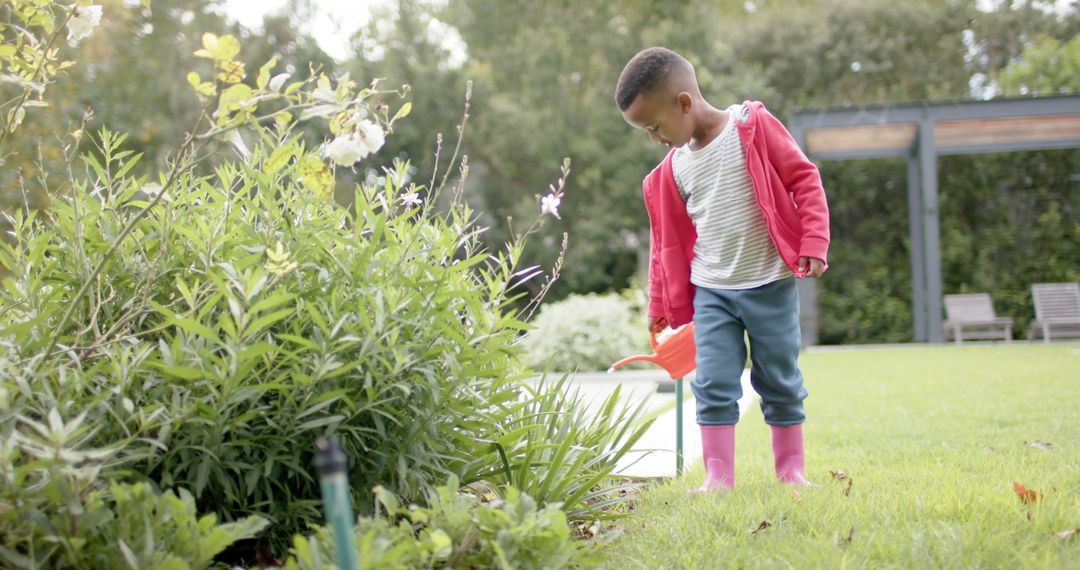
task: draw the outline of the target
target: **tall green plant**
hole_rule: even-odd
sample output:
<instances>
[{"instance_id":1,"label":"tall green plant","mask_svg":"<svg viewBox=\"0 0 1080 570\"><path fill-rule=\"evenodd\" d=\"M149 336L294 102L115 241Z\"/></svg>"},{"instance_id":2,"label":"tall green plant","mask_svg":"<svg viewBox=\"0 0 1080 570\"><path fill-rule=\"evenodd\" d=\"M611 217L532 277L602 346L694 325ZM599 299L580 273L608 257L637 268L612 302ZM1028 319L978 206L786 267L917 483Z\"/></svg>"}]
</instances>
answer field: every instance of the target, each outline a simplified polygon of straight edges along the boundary
<instances>
[{"instance_id":1,"label":"tall green plant","mask_svg":"<svg viewBox=\"0 0 1080 570\"><path fill-rule=\"evenodd\" d=\"M336 431L355 460L353 485L361 490L380 483L413 498L436 481L459 471L481 452L476 441L502 420L519 393L516 381L525 375L513 342L525 325L506 309L520 245L494 255L477 247L472 211L462 205L444 217L411 203L402 179L406 164L388 173L386 185L357 188L354 213L314 195L295 179L312 155L297 147L297 159L270 174L267 164L274 153L257 144L252 154L261 160L222 166L214 177L182 176L172 199L142 211L139 185L128 180L122 192L93 199L76 194L44 216L17 214L18 240L1 255L11 275L4 300L4 332L23 339L14 350L50 378L70 367L101 369L79 386L63 385L45 402L31 384L14 393L20 408L44 406L50 401L91 403L100 393L119 392L121 409L101 405L91 409L101 443L132 436L153 442L149 457L142 448L134 469L162 485L190 487L202 508L229 517L265 511L289 534L318 519L317 488L308 471L314 438ZM68 269L96 264L107 279L93 279L75 327L65 328L64 317L81 274ZM62 345L58 356L43 358L58 335L88 340ZM133 220L132 239L117 246L114 237ZM149 412L144 421L130 418L124 406Z\"/></svg>"},{"instance_id":2,"label":"tall green plant","mask_svg":"<svg viewBox=\"0 0 1080 570\"><path fill-rule=\"evenodd\" d=\"M488 460L482 472L482 480L499 484L495 489L517 488L544 504L558 502L564 504L568 518L581 521L616 518L622 514L616 507L629 501L621 491L637 488L640 482L611 485L617 463L630 452L655 419L645 415L645 400L634 407L623 405L620 387L599 402L587 402L579 391L570 387L567 375L552 382L545 377L528 389L528 395L517 407L507 421L500 425L491 446L499 453L497 462Z\"/></svg>"},{"instance_id":3,"label":"tall green plant","mask_svg":"<svg viewBox=\"0 0 1080 570\"><path fill-rule=\"evenodd\" d=\"M214 67L209 78L192 71L187 78L207 109L166 170L154 179L131 174L141 157L124 148L125 136L105 130L94 138L101 158L85 155L86 176L69 171L69 187L56 193L53 209L8 214L14 240L0 245L0 347L0 433L24 448L23 434L56 413L81 419L86 446L107 446L114 458L88 479L85 490L102 489L108 479L147 481L156 487L189 489L197 510L230 522L257 513L271 522L270 539L279 552L287 537L319 521L318 488L309 471L314 439L335 432L354 461L351 484L357 490L382 485L409 500L420 499L438 483L454 475L510 494L508 484L536 485L542 504L564 503L575 516L591 511L618 457L640 436L635 411L617 411L615 398L599 418L587 423L580 401L522 388L526 370L518 340L537 298L513 308L539 269L517 267L525 241L543 225L542 217L495 253L483 247L476 213L460 200L469 168L458 141L444 170L425 185L412 182L408 163L397 162L375 183L360 184L348 209L330 200L335 168L352 166L382 146L384 133L410 111L407 103L392 115L375 84L361 88L347 76L291 81L288 73L274 74L274 58L247 84L236 38L207 34L198 53ZM312 149L295 133L302 121L326 117L333 140ZM569 169L568 160L540 210L557 216ZM208 175L199 168L208 153L224 150L231 155ZM541 435L566 439L546 451L526 440ZM12 469L25 468L31 454L10 453ZM449 195L449 209L433 208L444 189ZM506 464L517 472L513 481L501 479ZM550 288L557 270L538 289Z\"/></svg>"}]
</instances>

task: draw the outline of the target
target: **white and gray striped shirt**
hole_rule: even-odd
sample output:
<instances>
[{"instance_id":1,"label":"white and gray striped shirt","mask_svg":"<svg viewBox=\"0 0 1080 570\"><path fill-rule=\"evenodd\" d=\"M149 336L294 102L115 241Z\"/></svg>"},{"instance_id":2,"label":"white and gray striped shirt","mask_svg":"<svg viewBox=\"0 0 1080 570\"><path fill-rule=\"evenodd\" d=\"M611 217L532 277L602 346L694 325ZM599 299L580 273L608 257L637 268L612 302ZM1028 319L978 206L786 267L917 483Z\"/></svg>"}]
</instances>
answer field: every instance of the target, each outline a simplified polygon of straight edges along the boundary
<instances>
[{"instance_id":1,"label":"white and gray striped shirt","mask_svg":"<svg viewBox=\"0 0 1080 570\"><path fill-rule=\"evenodd\" d=\"M677 150L673 158L674 176L698 235L691 267L691 282L698 286L717 289L747 289L760 286L793 275L781 258L770 236L746 167L745 154L735 123L744 111L742 104L728 107L729 119L722 132L702 148L692 151L687 144Z\"/></svg>"}]
</instances>

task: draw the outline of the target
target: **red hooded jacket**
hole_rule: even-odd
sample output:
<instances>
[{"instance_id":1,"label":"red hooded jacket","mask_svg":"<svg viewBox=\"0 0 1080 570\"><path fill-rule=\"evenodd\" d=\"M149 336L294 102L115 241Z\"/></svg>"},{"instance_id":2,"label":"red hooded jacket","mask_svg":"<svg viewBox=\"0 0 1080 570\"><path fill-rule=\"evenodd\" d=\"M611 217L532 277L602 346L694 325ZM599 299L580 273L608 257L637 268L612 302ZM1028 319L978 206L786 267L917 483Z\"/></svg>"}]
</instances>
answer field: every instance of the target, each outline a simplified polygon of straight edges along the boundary
<instances>
[{"instance_id":1,"label":"red hooded jacket","mask_svg":"<svg viewBox=\"0 0 1080 570\"><path fill-rule=\"evenodd\" d=\"M818 169L805 155L782 123L759 102L746 101L742 117L734 117L743 147L749 176L770 235L782 259L798 278L806 275L798 269L798 259L802 256L826 260L830 240L829 217L825 194ZM697 234L675 181L672 166L673 149L643 181L643 193L650 221L649 316L665 317L671 327L675 328L693 320L693 300L695 288L690 279L690 267Z\"/></svg>"}]
</instances>

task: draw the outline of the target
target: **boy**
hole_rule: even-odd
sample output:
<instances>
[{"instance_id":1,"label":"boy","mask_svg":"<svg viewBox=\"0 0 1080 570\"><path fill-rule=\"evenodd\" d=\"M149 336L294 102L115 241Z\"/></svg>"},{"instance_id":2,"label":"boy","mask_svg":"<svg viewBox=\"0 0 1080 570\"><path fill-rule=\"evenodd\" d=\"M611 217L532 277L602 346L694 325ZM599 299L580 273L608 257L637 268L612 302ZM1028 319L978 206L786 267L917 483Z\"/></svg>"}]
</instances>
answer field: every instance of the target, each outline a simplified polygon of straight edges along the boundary
<instances>
[{"instance_id":1,"label":"boy","mask_svg":"<svg viewBox=\"0 0 1080 570\"><path fill-rule=\"evenodd\" d=\"M698 371L691 387L695 396L707 477L699 491L734 488L734 429L739 417L740 380L746 359L744 333L750 338L751 383L760 397L766 423L770 425L777 478L785 484L804 484L803 402L807 394L797 362L800 345L799 309L795 278L820 277L827 268L827 251L830 238L827 205L820 175L782 124L759 102L748 101L722 110L712 106L701 95L692 64L667 48L649 48L632 57L620 75L615 99L626 121L670 149L665 159L644 179L643 190L651 227L649 327L652 332L694 321Z\"/></svg>"}]
</instances>

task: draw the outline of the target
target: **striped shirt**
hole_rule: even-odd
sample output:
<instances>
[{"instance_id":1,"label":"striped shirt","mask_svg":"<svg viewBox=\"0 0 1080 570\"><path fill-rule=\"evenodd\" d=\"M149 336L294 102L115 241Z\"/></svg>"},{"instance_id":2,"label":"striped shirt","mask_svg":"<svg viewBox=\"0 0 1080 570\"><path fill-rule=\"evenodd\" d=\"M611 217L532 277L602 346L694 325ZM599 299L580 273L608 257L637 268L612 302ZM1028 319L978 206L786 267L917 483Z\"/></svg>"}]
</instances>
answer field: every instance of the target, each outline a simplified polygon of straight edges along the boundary
<instances>
[{"instance_id":1,"label":"striped shirt","mask_svg":"<svg viewBox=\"0 0 1080 570\"><path fill-rule=\"evenodd\" d=\"M744 151L735 123L744 111L742 104L728 107L729 120L719 135L699 150L691 150L688 144L678 148L673 158L674 176L698 235L694 248L695 256L691 264L691 282L697 286L716 289L747 289L761 286L792 275L791 271L782 260L771 238L747 171Z\"/></svg>"}]
</instances>

